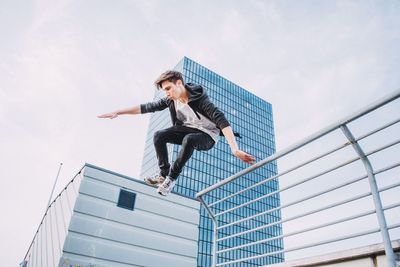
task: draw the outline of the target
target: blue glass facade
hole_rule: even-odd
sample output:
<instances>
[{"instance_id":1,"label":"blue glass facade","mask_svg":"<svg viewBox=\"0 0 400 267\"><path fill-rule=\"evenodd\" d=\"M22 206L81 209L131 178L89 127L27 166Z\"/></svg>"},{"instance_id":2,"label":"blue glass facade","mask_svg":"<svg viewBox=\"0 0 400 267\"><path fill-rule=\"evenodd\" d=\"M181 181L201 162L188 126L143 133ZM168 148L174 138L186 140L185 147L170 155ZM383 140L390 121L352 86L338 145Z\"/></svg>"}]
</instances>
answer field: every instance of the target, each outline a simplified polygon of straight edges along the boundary
<instances>
[{"instance_id":1,"label":"blue glass facade","mask_svg":"<svg viewBox=\"0 0 400 267\"><path fill-rule=\"evenodd\" d=\"M242 138L236 138L240 148L256 156L257 160L263 159L275 152L275 146L272 108L269 103L190 59L185 56L174 69L183 73L186 82L201 84L207 91L210 98L217 107L224 112L234 131L239 132ZM209 186L242 170L248 166L232 155L230 147L222 136L212 150L204 152L196 151L186 165L173 190L177 193L194 198L196 193ZM168 109L163 111L151 114L142 167L141 176L152 175L158 172L157 162L152 139L155 131L171 126ZM277 173L277 167L275 161L211 193L206 202L212 202L272 176ZM198 266L204 267L211 266L211 261L213 230L212 222L202 207L200 219ZM280 238L266 243L256 245L231 252L219 254L218 263L271 252L283 249L283 243ZM234 211L220 217L220 223L225 224L235 219L248 217L261 211L269 210L279 206L279 194L273 196ZM242 203L274 191L279 188L278 180L273 180L266 184L239 195L214 207L214 212L226 210L234 204ZM220 249L228 248L280 235L282 233L281 224L250 234L243 235L218 243ZM280 220L280 212L276 211L238 225L226 228L220 234L219 238L263 225L267 222L274 222ZM261 266L276 263L283 261L283 255L279 254L272 257L265 257L237 264L234 266ZM170 145L169 150L170 160L175 158L180 148L176 145ZM163 98L165 93L156 90L155 99Z\"/></svg>"}]
</instances>

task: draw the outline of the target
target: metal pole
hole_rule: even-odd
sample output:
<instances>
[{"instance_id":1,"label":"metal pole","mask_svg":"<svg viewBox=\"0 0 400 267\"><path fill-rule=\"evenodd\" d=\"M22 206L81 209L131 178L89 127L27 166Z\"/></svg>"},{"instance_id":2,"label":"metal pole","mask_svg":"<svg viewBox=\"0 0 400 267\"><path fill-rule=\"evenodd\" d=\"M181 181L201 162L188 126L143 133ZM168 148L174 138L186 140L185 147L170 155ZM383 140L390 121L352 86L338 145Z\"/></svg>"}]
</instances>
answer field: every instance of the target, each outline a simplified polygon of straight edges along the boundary
<instances>
[{"instance_id":1,"label":"metal pole","mask_svg":"<svg viewBox=\"0 0 400 267\"><path fill-rule=\"evenodd\" d=\"M217 240L218 236L217 231L218 231L218 227L216 219L214 215L208 206L205 202L202 197L198 197L199 201L202 203L206 210L212 220L213 224L213 240L212 263L212 267L216 267L217 265Z\"/></svg>"},{"instance_id":2,"label":"metal pole","mask_svg":"<svg viewBox=\"0 0 400 267\"><path fill-rule=\"evenodd\" d=\"M52 196L54 192L57 181L58 180L61 169L63 163L60 163L60 166L55 180L52 191L51 192L49 200L47 205L46 207L46 211L49 206L51 202Z\"/></svg>"},{"instance_id":3,"label":"metal pole","mask_svg":"<svg viewBox=\"0 0 400 267\"><path fill-rule=\"evenodd\" d=\"M380 196L373 169L371 164L368 158L352 134L349 128L345 124L340 127L344 134L352 145L355 151L359 156L367 172L368 178L369 183L374 203L382 237L386 255L388 263L388 267L396 267L396 258L392 246L389 234L385 217Z\"/></svg>"},{"instance_id":4,"label":"metal pole","mask_svg":"<svg viewBox=\"0 0 400 267\"><path fill-rule=\"evenodd\" d=\"M55 248L53 240L54 240L53 235L53 225L51 212L51 208L50 207L48 211L50 223L49 224L50 235L51 247L52 263L50 264L54 264L55 262L55 254L54 252Z\"/></svg>"},{"instance_id":5,"label":"metal pole","mask_svg":"<svg viewBox=\"0 0 400 267\"><path fill-rule=\"evenodd\" d=\"M218 236L217 229L217 224L215 218L213 221L213 229L214 227L213 236L213 251L212 266L215 267L216 267L218 262L217 261L217 240Z\"/></svg>"}]
</instances>

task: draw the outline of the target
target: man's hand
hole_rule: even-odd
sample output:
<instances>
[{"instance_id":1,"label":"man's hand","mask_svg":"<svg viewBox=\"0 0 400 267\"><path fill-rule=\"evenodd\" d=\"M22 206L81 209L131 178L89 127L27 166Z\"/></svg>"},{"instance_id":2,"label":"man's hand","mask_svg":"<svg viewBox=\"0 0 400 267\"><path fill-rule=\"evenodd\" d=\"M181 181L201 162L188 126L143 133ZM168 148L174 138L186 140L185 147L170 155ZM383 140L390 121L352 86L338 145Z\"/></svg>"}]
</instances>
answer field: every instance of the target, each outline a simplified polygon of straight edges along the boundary
<instances>
[{"instance_id":1,"label":"man's hand","mask_svg":"<svg viewBox=\"0 0 400 267\"><path fill-rule=\"evenodd\" d=\"M130 115L141 114L141 110L140 105L136 105L138 106L135 106L128 108L117 110L113 112L104 114L97 116L99 118L107 118L112 119L116 118L120 115L124 115L128 114Z\"/></svg>"},{"instance_id":2,"label":"man's hand","mask_svg":"<svg viewBox=\"0 0 400 267\"><path fill-rule=\"evenodd\" d=\"M245 152L240 150L235 150L233 154L241 160L249 164L254 164L255 162L255 157Z\"/></svg>"},{"instance_id":3,"label":"man's hand","mask_svg":"<svg viewBox=\"0 0 400 267\"><path fill-rule=\"evenodd\" d=\"M254 164L255 162L255 157L243 151L239 150L231 126L228 126L224 128L223 127L222 131L230 147L233 154L241 160L249 164Z\"/></svg>"},{"instance_id":4,"label":"man's hand","mask_svg":"<svg viewBox=\"0 0 400 267\"><path fill-rule=\"evenodd\" d=\"M106 118L113 119L118 117L118 112L111 112L113 113L108 113L97 116L99 118Z\"/></svg>"}]
</instances>

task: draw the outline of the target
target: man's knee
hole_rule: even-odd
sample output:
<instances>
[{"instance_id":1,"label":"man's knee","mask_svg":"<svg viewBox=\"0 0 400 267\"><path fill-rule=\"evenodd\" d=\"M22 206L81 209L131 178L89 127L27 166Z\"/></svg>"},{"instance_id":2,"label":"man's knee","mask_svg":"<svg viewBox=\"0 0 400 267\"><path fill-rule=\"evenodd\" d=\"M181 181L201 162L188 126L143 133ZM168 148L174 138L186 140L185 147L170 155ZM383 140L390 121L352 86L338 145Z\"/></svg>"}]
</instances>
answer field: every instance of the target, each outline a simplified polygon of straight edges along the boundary
<instances>
[{"instance_id":1,"label":"man's knee","mask_svg":"<svg viewBox=\"0 0 400 267\"><path fill-rule=\"evenodd\" d=\"M162 141L167 131L165 130L160 130L158 131L157 131L154 133L153 140L154 143L158 143Z\"/></svg>"}]
</instances>

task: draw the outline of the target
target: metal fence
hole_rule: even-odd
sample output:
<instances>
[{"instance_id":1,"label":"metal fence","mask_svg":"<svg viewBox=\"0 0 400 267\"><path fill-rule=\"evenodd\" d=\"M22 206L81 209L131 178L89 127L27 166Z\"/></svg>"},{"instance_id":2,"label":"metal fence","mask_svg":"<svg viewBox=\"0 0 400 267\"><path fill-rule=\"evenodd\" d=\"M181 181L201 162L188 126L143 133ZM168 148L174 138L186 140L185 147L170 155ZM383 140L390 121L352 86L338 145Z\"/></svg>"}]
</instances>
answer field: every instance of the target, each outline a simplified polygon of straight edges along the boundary
<instances>
[{"instance_id":1,"label":"metal fence","mask_svg":"<svg viewBox=\"0 0 400 267\"><path fill-rule=\"evenodd\" d=\"M204 206L213 222L214 229L213 266L247 266L258 258L285 256L289 254L307 256L313 253L319 255L325 252L337 251L375 242L383 242L389 267L395 267L397 260L390 241L400 237L400 189L400 151L399 147L400 137L400 89L374 103L295 144L262 160L248 168L201 191L196 196ZM222 190L237 179L246 179L246 175L277 161L285 169L277 174L231 195L225 196L215 191ZM242 208L251 206L264 199L277 197L281 199L279 207L245 216L229 216L239 214ZM263 229L273 228L281 225L284 231L272 231L270 238L228 247L226 242L254 234ZM271 244L271 252L231 260L226 254L247 248L257 252L257 246ZM250 200L240 197L272 181L279 181L281 188L274 192L267 192ZM265 220L263 225L247 230L252 221L275 212L281 212L282 216L279 220ZM244 231L228 231L234 226L247 226ZM275 240L284 240L284 247L272 246ZM231 201L235 199L245 199L241 201ZM215 201L217 195L223 196ZM223 211L221 207L229 207Z\"/></svg>"},{"instance_id":2,"label":"metal fence","mask_svg":"<svg viewBox=\"0 0 400 267\"><path fill-rule=\"evenodd\" d=\"M25 256L23 262L19 265L22 267L52 267L60 265L60 260L65 239L68 232L68 227L78 193L79 186L82 179L82 168L71 180L49 205L46 210ZM61 266L69 267L69 263L61 264Z\"/></svg>"}]
</instances>

